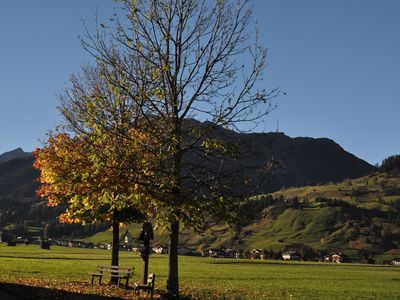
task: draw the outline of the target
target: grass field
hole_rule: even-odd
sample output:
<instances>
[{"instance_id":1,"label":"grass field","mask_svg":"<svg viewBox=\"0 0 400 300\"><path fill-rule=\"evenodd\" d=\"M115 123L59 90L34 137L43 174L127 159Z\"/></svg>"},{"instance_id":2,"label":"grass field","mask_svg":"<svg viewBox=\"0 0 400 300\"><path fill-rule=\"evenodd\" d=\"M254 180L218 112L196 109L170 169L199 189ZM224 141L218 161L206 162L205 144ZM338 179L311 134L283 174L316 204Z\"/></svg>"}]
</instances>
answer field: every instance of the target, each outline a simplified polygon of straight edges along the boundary
<instances>
[{"instance_id":1,"label":"grass field","mask_svg":"<svg viewBox=\"0 0 400 300\"><path fill-rule=\"evenodd\" d=\"M356 265L350 264L337 265L313 263L288 263L272 261L260 261L204 258L196 257L180 257L180 281L183 294L189 299L400 299L400 268L385 266ZM97 264L108 264L110 259L110 251L100 250L53 247L49 250L41 250L37 245L10 247L0 243L0 289L5 289L10 292L27 289L32 284L38 289L31 293L39 295L36 299L46 298L40 295L54 295L54 299L75 299L69 294L62 293L63 289L73 291L77 299L127 299L133 296L132 291L96 285L92 287L88 284L89 278L88 273L94 271ZM157 274L156 287L160 291L165 288L167 269L167 255L151 255L150 272ZM121 252L120 265L137 267L133 282L138 280L142 261L137 253ZM45 294L46 289L53 291ZM88 294L87 298L81 294ZM33 295L27 299L34 299Z\"/></svg>"}]
</instances>

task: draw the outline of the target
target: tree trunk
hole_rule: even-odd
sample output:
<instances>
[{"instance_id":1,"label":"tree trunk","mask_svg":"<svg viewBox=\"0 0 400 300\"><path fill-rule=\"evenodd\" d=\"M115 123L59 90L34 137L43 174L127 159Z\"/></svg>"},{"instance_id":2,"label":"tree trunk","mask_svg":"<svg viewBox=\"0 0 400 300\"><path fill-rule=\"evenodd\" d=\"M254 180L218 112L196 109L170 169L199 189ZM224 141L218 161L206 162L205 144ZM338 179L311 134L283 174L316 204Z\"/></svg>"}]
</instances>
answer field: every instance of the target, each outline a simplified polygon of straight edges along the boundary
<instances>
[{"instance_id":1,"label":"tree trunk","mask_svg":"<svg viewBox=\"0 0 400 300\"><path fill-rule=\"evenodd\" d=\"M178 250L179 228L179 221L173 220L171 223L171 228L169 244L168 248L169 254L168 274L167 283L167 294L170 299L179 299L179 291L178 268Z\"/></svg>"},{"instance_id":2,"label":"tree trunk","mask_svg":"<svg viewBox=\"0 0 400 300\"><path fill-rule=\"evenodd\" d=\"M113 216L112 227L113 232L112 249L112 260L111 265L116 266L118 266L119 262L119 230L118 211L114 210ZM118 284L118 278L112 276L110 282L113 284Z\"/></svg>"}]
</instances>

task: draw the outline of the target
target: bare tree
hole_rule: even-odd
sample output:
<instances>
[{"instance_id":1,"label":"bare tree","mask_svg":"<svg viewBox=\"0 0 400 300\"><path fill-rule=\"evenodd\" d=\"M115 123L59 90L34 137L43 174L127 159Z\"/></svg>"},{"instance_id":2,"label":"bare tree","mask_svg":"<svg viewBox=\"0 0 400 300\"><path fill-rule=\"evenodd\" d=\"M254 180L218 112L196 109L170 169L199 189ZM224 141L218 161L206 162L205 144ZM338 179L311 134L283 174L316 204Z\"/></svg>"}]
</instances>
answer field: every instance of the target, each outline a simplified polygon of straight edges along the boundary
<instances>
[{"instance_id":1,"label":"bare tree","mask_svg":"<svg viewBox=\"0 0 400 300\"><path fill-rule=\"evenodd\" d=\"M167 224L170 234L167 291L171 297L179 297L178 264L179 229L181 224L197 229L204 229L214 220L225 220L229 217L230 191L236 179L233 175L246 166L234 166L235 157L221 138L225 128L240 130L263 120L273 107L271 100L279 94L276 89L268 91L258 88L262 82L267 50L258 43L257 29L252 26L251 8L248 0L133 0L121 0L124 17L114 15L109 24L98 24L95 32L88 31L82 46L96 58L97 62L105 65L117 75L107 77L108 84L120 90L134 103L132 107L140 120L145 120L146 128L154 134L160 142L159 150L162 160L154 171L156 178L149 189L157 200L157 218ZM193 119L207 121L200 124Z\"/></svg>"}]
</instances>

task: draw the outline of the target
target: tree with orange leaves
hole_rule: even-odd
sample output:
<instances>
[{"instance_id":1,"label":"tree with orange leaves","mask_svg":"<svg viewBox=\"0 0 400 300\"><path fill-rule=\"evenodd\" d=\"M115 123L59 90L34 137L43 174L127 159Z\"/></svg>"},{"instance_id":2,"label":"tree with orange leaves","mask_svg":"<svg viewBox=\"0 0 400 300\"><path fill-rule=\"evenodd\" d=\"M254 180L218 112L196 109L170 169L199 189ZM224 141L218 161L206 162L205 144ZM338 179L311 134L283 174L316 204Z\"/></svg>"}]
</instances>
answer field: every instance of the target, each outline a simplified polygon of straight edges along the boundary
<instances>
[{"instance_id":1,"label":"tree with orange leaves","mask_svg":"<svg viewBox=\"0 0 400 300\"><path fill-rule=\"evenodd\" d=\"M100 63L94 67L84 68L83 78L73 80L73 87L69 95L68 110L62 110L67 125L50 136L44 146L34 152L35 160L34 167L41 171L38 195L48 199L49 206L64 205L67 209L59 218L60 222L79 223L85 224L106 221L111 221L113 230L112 265L118 265L119 235L119 224L143 220L146 214L151 215L152 205L151 197L147 187L151 185L153 165L157 151L157 144L149 129L145 131L140 129L138 116L121 88L117 89L111 84L114 74Z\"/></svg>"},{"instance_id":2,"label":"tree with orange leaves","mask_svg":"<svg viewBox=\"0 0 400 300\"><path fill-rule=\"evenodd\" d=\"M112 264L118 266L119 230L120 223L140 222L145 217L141 210L144 203L148 203L147 210L151 210L149 195L144 188L146 181L151 180L151 174L148 164L152 161L149 153L142 152L139 140L146 138L146 135L131 128L130 133L130 139L125 138L117 144L115 140L110 140L110 136L101 136L99 132L87 136L88 140L77 137L72 137L66 133L59 133L50 137L44 147L34 152L35 160L34 167L41 171L38 195L48 199L48 205L53 206L62 205L66 206L66 210L59 218L60 222L89 224L99 222L108 221L112 223L113 233L113 241Z\"/></svg>"}]
</instances>

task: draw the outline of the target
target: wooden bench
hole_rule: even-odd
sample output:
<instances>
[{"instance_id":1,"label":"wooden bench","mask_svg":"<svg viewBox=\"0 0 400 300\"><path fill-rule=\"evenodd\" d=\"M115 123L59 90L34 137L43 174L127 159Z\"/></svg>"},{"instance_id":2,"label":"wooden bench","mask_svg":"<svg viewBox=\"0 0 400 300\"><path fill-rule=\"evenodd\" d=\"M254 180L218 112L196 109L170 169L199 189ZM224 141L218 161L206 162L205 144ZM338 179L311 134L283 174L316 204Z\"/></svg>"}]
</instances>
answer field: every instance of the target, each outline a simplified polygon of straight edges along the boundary
<instances>
[{"instance_id":1,"label":"wooden bench","mask_svg":"<svg viewBox=\"0 0 400 300\"><path fill-rule=\"evenodd\" d=\"M126 268L117 266L97 265L97 271L89 274L92 276L91 281L92 286L94 282L94 280L97 276L99 279L99 284L101 284L102 278L105 274L110 274L110 277L114 278L118 278L118 284L120 284L121 280L125 280L125 287L128 288L129 278L133 277L134 267L130 268Z\"/></svg>"},{"instance_id":2,"label":"wooden bench","mask_svg":"<svg viewBox=\"0 0 400 300\"><path fill-rule=\"evenodd\" d=\"M153 299L154 290L155 282L155 274L149 274L148 276L147 283L145 284L135 283L135 293L138 294L139 294L140 290L146 291L146 292L150 294L150 299Z\"/></svg>"}]
</instances>

